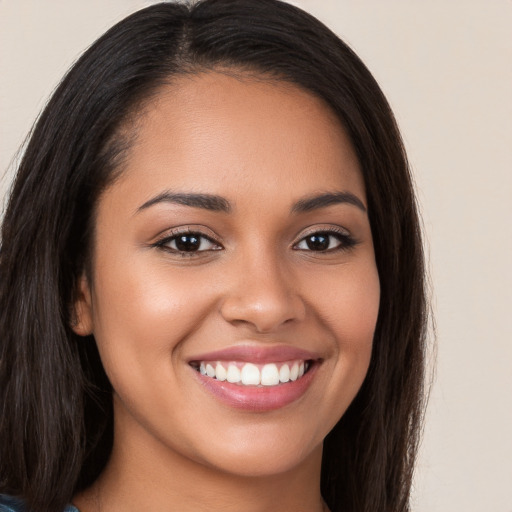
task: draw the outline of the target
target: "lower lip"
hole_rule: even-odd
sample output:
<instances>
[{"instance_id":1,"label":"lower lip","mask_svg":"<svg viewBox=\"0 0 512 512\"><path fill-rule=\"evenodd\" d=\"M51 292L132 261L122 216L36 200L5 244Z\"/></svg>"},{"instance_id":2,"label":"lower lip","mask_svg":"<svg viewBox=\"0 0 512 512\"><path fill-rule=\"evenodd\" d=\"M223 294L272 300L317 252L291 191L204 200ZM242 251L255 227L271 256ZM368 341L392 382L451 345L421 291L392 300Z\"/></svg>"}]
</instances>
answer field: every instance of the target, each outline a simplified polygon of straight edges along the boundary
<instances>
[{"instance_id":1,"label":"lower lip","mask_svg":"<svg viewBox=\"0 0 512 512\"><path fill-rule=\"evenodd\" d=\"M202 374L194 369L192 369L202 385L218 399L225 404L233 408L256 412L261 412L275 410L283 407L294 402L303 396L309 387L314 377L319 364L315 363L310 366L308 371L299 379L275 386L246 386L238 384L233 384L226 381L220 381Z\"/></svg>"}]
</instances>

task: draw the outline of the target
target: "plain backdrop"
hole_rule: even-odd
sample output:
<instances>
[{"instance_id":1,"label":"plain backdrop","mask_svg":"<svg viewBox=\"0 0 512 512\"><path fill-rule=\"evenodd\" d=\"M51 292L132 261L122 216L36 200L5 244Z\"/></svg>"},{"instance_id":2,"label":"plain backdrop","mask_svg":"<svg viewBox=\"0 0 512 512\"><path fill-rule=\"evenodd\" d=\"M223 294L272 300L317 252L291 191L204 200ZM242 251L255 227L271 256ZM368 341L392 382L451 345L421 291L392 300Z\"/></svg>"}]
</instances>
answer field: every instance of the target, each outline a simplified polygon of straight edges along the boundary
<instances>
[{"instance_id":1,"label":"plain backdrop","mask_svg":"<svg viewBox=\"0 0 512 512\"><path fill-rule=\"evenodd\" d=\"M414 512L512 512L512 90L512 0L416 0L293 0L323 21L353 47L375 75L393 107L402 130L414 172L424 223L433 290L433 305L437 327L437 365L413 495ZM16 161L15 154L47 98L68 67L89 44L115 22L136 9L156 2L133 0L0 0L0 176L0 196L5 196Z\"/></svg>"}]
</instances>

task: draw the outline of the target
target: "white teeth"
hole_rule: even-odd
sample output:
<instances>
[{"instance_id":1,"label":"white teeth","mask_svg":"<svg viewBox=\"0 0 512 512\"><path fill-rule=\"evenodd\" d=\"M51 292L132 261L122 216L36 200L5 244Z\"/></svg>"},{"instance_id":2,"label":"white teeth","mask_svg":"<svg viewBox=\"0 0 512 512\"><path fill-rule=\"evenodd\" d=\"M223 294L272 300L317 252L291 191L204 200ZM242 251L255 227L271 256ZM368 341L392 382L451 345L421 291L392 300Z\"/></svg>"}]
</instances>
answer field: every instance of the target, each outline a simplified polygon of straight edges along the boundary
<instances>
[{"instance_id":1,"label":"white teeth","mask_svg":"<svg viewBox=\"0 0 512 512\"><path fill-rule=\"evenodd\" d=\"M274 386L279 384L280 378L280 374L278 369L275 364L267 364L263 366L261 373L261 384L265 386Z\"/></svg>"},{"instance_id":2,"label":"white teeth","mask_svg":"<svg viewBox=\"0 0 512 512\"><path fill-rule=\"evenodd\" d=\"M215 370L211 364L206 364L206 375L210 377L215 377L216 372L215 371Z\"/></svg>"},{"instance_id":3,"label":"white teeth","mask_svg":"<svg viewBox=\"0 0 512 512\"><path fill-rule=\"evenodd\" d=\"M290 371L290 380L294 381L297 380L299 372L299 367L298 363L294 363Z\"/></svg>"},{"instance_id":4,"label":"white teeth","mask_svg":"<svg viewBox=\"0 0 512 512\"><path fill-rule=\"evenodd\" d=\"M230 364L227 371L226 380L231 383L237 383L241 381L241 373L237 366Z\"/></svg>"},{"instance_id":5,"label":"white teeth","mask_svg":"<svg viewBox=\"0 0 512 512\"><path fill-rule=\"evenodd\" d=\"M219 363L217 363L215 370L215 372L217 380L221 381L225 381L227 378L227 372L223 366Z\"/></svg>"},{"instance_id":6,"label":"white teeth","mask_svg":"<svg viewBox=\"0 0 512 512\"><path fill-rule=\"evenodd\" d=\"M217 361L218 362L200 362L199 367L196 367L201 374L220 381L226 381L230 383L237 383L248 386L276 386L280 384L295 381L304 375L309 368L309 362L302 361L298 361L286 363L269 363L262 366L251 363L231 362L229 363Z\"/></svg>"},{"instance_id":7,"label":"white teeth","mask_svg":"<svg viewBox=\"0 0 512 512\"><path fill-rule=\"evenodd\" d=\"M258 367L251 363L246 363L243 367L241 371L241 380L244 385L259 385L261 381L261 376Z\"/></svg>"},{"instance_id":8,"label":"white teeth","mask_svg":"<svg viewBox=\"0 0 512 512\"><path fill-rule=\"evenodd\" d=\"M281 368L279 372L279 378L280 382L284 383L289 381L290 379L290 368L288 364L284 364Z\"/></svg>"}]
</instances>

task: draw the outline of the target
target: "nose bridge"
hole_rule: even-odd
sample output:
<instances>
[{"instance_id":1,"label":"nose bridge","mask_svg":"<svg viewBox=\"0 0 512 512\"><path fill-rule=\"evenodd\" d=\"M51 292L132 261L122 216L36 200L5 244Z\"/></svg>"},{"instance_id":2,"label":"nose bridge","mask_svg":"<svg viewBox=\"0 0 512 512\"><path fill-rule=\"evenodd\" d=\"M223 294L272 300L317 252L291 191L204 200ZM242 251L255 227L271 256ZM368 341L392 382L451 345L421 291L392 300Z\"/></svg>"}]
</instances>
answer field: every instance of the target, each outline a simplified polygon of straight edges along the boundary
<instances>
[{"instance_id":1,"label":"nose bridge","mask_svg":"<svg viewBox=\"0 0 512 512\"><path fill-rule=\"evenodd\" d=\"M231 323L238 323L251 324L254 329L259 332L269 332L288 322L302 319L304 315L304 305L298 293L296 280L284 256L280 256L279 251L269 245L264 247L259 246L236 255L232 273L230 273L230 284L222 305L221 312L224 318Z\"/></svg>"}]
</instances>

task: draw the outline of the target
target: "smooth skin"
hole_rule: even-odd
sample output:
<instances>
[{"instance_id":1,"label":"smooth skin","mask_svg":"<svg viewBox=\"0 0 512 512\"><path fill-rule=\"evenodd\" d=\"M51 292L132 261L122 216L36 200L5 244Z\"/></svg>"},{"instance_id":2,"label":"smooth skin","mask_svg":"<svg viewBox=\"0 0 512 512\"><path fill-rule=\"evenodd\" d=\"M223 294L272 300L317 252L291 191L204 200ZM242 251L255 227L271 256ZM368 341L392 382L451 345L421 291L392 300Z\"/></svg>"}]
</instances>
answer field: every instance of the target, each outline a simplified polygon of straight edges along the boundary
<instances>
[{"instance_id":1,"label":"smooth skin","mask_svg":"<svg viewBox=\"0 0 512 512\"><path fill-rule=\"evenodd\" d=\"M346 411L367 374L379 305L380 289L368 216L364 183L355 153L338 119L321 100L291 84L231 73L211 72L175 79L147 103L134 129L135 138L119 177L98 200L91 276L82 276L75 331L82 335L93 333L106 371L114 390L114 449L106 468L95 484L73 500L81 511L220 511L226 512L323 511L320 487L322 440ZM204 388L189 362L195 355L240 345L297 347L315 353L319 361L310 386L299 399L277 410L258 412L231 407ZM176 194L216 196L212 204L191 204L188 199L176 201ZM327 194L337 198L300 208L308 199Z\"/></svg>"}]
</instances>

